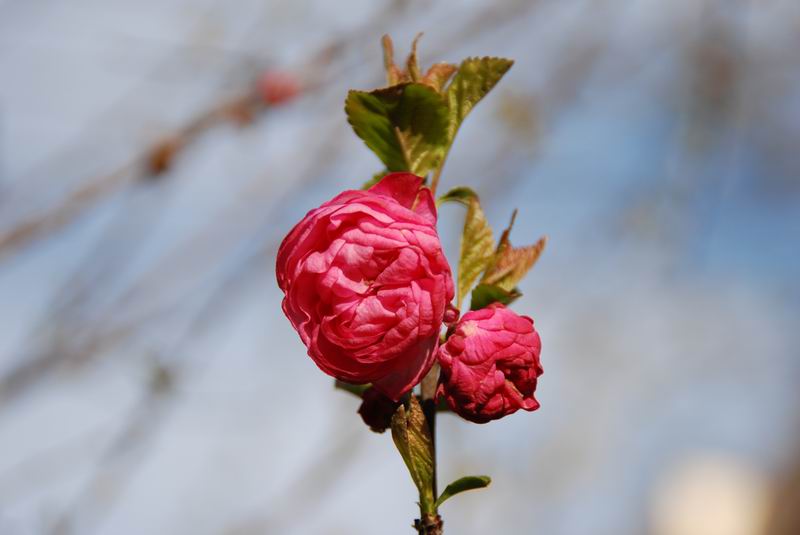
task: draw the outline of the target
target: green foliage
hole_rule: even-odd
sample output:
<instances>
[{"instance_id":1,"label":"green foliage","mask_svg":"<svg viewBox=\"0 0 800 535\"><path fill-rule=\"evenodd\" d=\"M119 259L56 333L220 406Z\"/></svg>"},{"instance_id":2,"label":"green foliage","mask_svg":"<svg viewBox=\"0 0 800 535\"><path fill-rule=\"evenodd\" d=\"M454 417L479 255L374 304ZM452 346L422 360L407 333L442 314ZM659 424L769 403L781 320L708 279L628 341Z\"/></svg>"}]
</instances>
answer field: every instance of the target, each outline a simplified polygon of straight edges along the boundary
<instances>
[{"instance_id":1,"label":"green foliage","mask_svg":"<svg viewBox=\"0 0 800 535\"><path fill-rule=\"evenodd\" d=\"M491 478L488 476L465 476L448 485L436 501L434 506L437 508L448 499L457 494L470 490L478 489L487 487L491 482Z\"/></svg>"},{"instance_id":2,"label":"green foliage","mask_svg":"<svg viewBox=\"0 0 800 535\"><path fill-rule=\"evenodd\" d=\"M437 205L440 205L446 202L458 202L465 206L469 206L472 201L477 198L477 194L470 187L463 186L452 188L452 189L437 199Z\"/></svg>"},{"instance_id":3,"label":"green foliage","mask_svg":"<svg viewBox=\"0 0 800 535\"><path fill-rule=\"evenodd\" d=\"M383 162L389 171L407 171L422 176L440 164L447 145L448 135L448 107L442 96L430 86L419 83L404 83L369 92L349 91L344 107L349 121L355 132Z\"/></svg>"},{"instance_id":4,"label":"green foliage","mask_svg":"<svg viewBox=\"0 0 800 535\"><path fill-rule=\"evenodd\" d=\"M430 432L423 412L420 405L415 396L410 396L408 407L400 405L392 418L391 425L393 440L404 461L415 484L419 491L421 509L423 513L435 513L435 504L432 487L434 470L433 447Z\"/></svg>"},{"instance_id":5,"label":"green foliage","mask_svg":"<svg viewBox=\"0 0 800 535\"><path fill-rule=\"evenodd\" d=\"M386 166L388 171L407 171L422 176L435 169L437 181L447 153L463 120L477 103L492 89L512 65L513 61L495 57L469 58L463 61L459 67L446 63L436 63L423 75L418 63L417 46L421 34L415 38L403 70L395 64L392 40L386 35L382 40L384 61L389 87L370 91L350 91L346 100L345 109L348 119L355 132Z\"/></svg>"},{"instance_id":6,"label":"green foliage","mask_svg":"<svg viewBox=\"0 0 800 535\"><path fill-rule=\"evenodd\" d=\"M493 303L498 302L507 305L523 295L515 288L510 291L496 285L481 283L472 290L470 306L471 310L479 310Z\"/></svg>"},{"instance_id":7,"label":"green foliage","mask_svg":"<svg viewBox=\"0 0 800 535\"><path fill-rule=\"evenodd\" d=\"M494 240L492 231L481 208L478 196L473 190L465 187L459 187L453 189L439 199L439 203L451 201L458 202L466 206L467 210L461 241L458 271L458 282L457 307L460 308L463 300L481 274L493 259L494 251Z\"/></svg>"},{"instance_id":8,"label":"green foliage","mask_svg":"<svg viewBox=\"0 0 800 535\"><path fill-rule=\"evenodd\" d=\"M502 77L513 65L513 61L508 59L492 57L483 57L481 58L468 58L463 61L447 90L447 96L450 115L449 137L452 142L458 129L465 118L474 107L499 81Z\"/></svg>"}]
</instances>

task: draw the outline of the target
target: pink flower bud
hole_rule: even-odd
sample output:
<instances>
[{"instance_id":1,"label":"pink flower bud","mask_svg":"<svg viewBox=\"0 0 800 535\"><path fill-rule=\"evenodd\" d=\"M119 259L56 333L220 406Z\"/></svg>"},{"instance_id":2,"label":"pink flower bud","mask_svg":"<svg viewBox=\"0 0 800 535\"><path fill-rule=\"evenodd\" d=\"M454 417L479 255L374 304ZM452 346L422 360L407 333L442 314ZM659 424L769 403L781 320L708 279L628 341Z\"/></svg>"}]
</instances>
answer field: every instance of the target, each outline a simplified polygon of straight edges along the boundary
<instances>
[{"instance_id":1,"label":"pink flower bud","mask_svg":"<svg viewBox=\"0 0 800 535\"><path fill-rule=\"evenodd\" d=\"M459 309L448 303L444 316L443 320L445 324L448 328L455 325L459 318L460 313Z\"/></svg>"},{"instance_id":2,"label":"pink flower bud","mask_svg":"<svg viewBox=\"0 0 800 535\"><path fill-rule=\"evenodd\" d=\"M343 381L356 384L371 383L379 391L395 401L415 386L432 366L446 307L454 295L452 276L436 231L436 208L430 190L422 185L422 178L408 173L392 173L366 191L346 191L308 213L290 232L279 247L276 270L278 284L285 294L283 310L307 347L309 355L324 372Z\"/></svg>"},{"instance_id":3,"label":"pink flower bud","mask_svg":"<svg viewBox=\"0 0 800 535\"><path fill-rule=\"evenodd\" d=\"M301 91L301 86L296 77L289 73L276 71L266 71L258 81L258 90L260 95L264 102L270 105L276 105L288 102L297 96Z\"/></svg>"},{"instance_id":4,"label":"pink flower bud","mask_svg":"<svg viewBox=\"0 0 800 535\"><path fill-rule=\"evenodd\" d=\"M484 423L513 413L520 409L532 411L540 406L534 395L538 378L543 372L539 359L541 348L541 341L531 318L519 315L499 303L486 308L466 313L459 321L454 332L440 349L438 355L442 373L438 393L445 398L450 408L464 418L477 423Z\"/></svg>"}]
</instances>

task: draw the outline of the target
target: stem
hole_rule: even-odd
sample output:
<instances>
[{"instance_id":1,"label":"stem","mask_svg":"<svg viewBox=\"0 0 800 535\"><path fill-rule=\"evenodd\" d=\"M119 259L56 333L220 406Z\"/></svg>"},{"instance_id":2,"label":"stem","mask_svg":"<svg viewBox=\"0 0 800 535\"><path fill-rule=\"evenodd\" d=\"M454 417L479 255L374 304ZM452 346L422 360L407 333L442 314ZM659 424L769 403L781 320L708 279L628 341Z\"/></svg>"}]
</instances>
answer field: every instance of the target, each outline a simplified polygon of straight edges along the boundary
<instances>
[{"instance_id":1,"label":"stem","mask_svg":"<svg viewBox=\"0 0 800 535\"><path fill-rule=\"evenodd\" d=\"M419 535L443 535L443 522L441 518L438 514L433 515L427 514L429 515L422 515L422 519L415 520L414 526L417 530Z\"/></svg>"},{"instance_id":2,"label":"stem","mask_svg":"<svg viewBox=\"0 0 800 535\"><path fill-rule=\"evenodd\" d=\"M421 405L429 430L431 439L433 466L432 488L434 501L438 496L437 481L436 438L435 428L437 408L435 398L439 377L440 369L438 363L434 363L432 368L421 383ZM420 519L414 522L420 535L441 535L443 531L443 522L435 509L432 514L421 511Z\"/></svg>"},{"instance_id":3,"label":"stem","mask_svg":"<svg viewBox=\"0 0 800 535\"><path fill-rule=\"evenodd\" d=\"M439 182L444 165L445 161L444 156L441 164L437 168L432 178L431 183L430 189L433 196L435 197L436 190Z\"/></svg>"},{"instance_id":4,"label":"stem","mask_svg":"<svg viewBox=\"0 0 800 535\"><path fill-rule=\"evenodd\" d=\"M439 181L453 142L457 130L451 134L450 140L445 150L441 161L439 165L436 169L431 181L431 185L430 188L433 196L435 197L435 195Z\"/></svg>"}]
</instances>

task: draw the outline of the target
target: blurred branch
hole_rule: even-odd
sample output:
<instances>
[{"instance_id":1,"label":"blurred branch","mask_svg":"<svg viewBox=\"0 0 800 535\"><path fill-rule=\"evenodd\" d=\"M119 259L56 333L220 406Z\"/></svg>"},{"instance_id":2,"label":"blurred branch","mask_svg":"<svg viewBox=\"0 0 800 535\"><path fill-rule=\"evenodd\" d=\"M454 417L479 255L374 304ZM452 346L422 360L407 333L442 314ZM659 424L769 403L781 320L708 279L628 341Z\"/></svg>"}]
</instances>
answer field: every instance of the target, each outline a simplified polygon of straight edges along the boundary
<instances>
[{"instance_id":1,"label":"blurred branch","mask_svg":"<svg viewBox=\"0 0 800 535\"><path fill-rule=\"evenodd\" d=\"M0 231L0 258L10 250L20 247L66 225L110 193L123 185L162 175L169 170L178 154L207 131L223 123L246 124L253 121L256 115L273 105L279 104L264 95L256 77L252 77L249 87L239 97L214 104L209 108L200 112L182 127L155 144L142 150L128 163L116 170L87 181L73 192L66 195L53 206L41 212L32 214ZM407 2L400 0L390 0L384 9L378 11L373 19L347 33L335 37L311 56L298 71L299 90L304 93L323 87L326 76L332 76L323 71L343 49L366 34L365 28L386 25L404 9ZM246 57L244 61L252 63L252 58Z\"/></svg>"},{"instance_id":2,"label":"blurred branch","mask_svg":"<svg viewBox=\"0 0 800 535\"><path fill-rule=\"evenodd\" d=\"M178 154L205 132L218 125L231 122L239 124L251 121L256 113L268 107L257 90L253 89L243 96L217 105L201 113L185 126L156 144L144 150L133 161L106 175L101 176L87 182L75 191L69 194L53 207L43 213L35 214L10 228L0 232L0 254L21 246L48 233L55 231L73 220L111 192L126 184L139 180L161 176L169 170Z\"/></svg>"}]
</instances>

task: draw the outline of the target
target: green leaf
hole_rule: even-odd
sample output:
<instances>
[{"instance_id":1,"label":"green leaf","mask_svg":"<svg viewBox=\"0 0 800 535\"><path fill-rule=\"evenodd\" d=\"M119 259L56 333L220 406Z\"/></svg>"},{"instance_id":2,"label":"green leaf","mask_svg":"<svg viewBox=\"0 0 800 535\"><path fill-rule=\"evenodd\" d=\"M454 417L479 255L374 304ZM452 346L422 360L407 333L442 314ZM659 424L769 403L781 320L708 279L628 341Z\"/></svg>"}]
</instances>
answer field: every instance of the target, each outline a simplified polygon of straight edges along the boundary
<instances>
[{"instance_id":1,"label":"green leaf","mask_svg":"<svg viewBox=\"0 0 800 535\"><path fill-rule=\"evenodd\" d=\"M434 506L437 508L448 499L455 495L466 491L488 487L491 482L491 478L488 476L467 476L459 479L448 485L436 501Z\"/></svg>"},{"instance_id":2,"label":"green leaf","mask_svg":"<svg viewBox=\"0 0 800 535\"><path fill-rule=\"evenodd\" d=\"M459 202L465 206L469 206L469 204L474 197L476 197L476 193L470 188L462 186L460 187L455 187L437 199L437 206L440 206L446 202Z\"/></svg>"},{"instance_id":3,"label":"green leaf","mask_svg":"<svg viewBox=\"0 0 800 535\"><path fill-rule=\"evenodd\" d=\"M489 266L480 282L493 285L511 292L538 260L546 244L546 237L542 237L534 244L530 246L514 248L510 243L509 236L514 224L517 213L515 209L508 227L502 234L496 251Z\"/></svg>"},{"instance_id":4,"label":"green leaf","mask_svg":"<svg viewBox=\"0 0 800 535\"><path fill-rule=\"evenodd\" d=\"M334 383L335 389L343 390L361 398L363 394L371 385L369 384L355 385L357 384L351 384L337 379Z\"/></svg>"},{"instance_id":5,"label":"green leaf","mask_svg":"<svg viewBox=\"0 0 800 535\"><path fill-rule=\"evenodd\" d=\"M467 58L461 64L447 91L448 102L450 113L449 138L451 142L464 119L472 109L499 81L502 77L513 65L513 61L508 59L492 57L484 57L480 58Z\"/></svg>"},{"instance_id":6,"label":"green leaf","mask_svg":"<svg viewBox=\"0 0 800 535\"><path fill-rule=\"evenodd\" d=\"M470 306L471 310L479 310L493 303L498 302L507 305L523 295L515 288L510 291L495 285L482 283L475 287L472 293Z\"/></svg>"},{"instance_id":7,"label":"green leaf","mask_svg":"<svg viewBox=\"0 0 800 535\"><path fill-rule=\"evenodd\" d=\"M350 91L346 100L345 109L349 121L355 132L383 162L389 171L407 171L422 176L439 165L447 146L448 132L448 109L445 100L435 89L420 83L404 83L370 92Z\"/></svg>"},{"instance_id":8,"label":"green leaf","mask_svg":"<svg viewBox=\"0 0 800 535\"><path fill-rule=\"evenodd\" d=\"M427 423L420 405L415 396L411 396L408 407L400 405L392 418L391 426L393 440L404 461L419 492L421 508L424 513L433 513L435 509L432 486L433 476L433 450L431 437Z\"/></svg>"},{"instance_id":9,"label":"green leaf","mask_svg":"<svg viewBox=\"0 0 800 535\"><path fill-rule=\"evenodd\" d=\"M459 266L458 264L458 282L457 307L460 308L463 299L492 260L494 255L494 241L492 231L481 208L477 194L469 188L459 187L452 190L439 199L439 203L451 201L458 202L468 207L461 240Z\"/></svg>"}]
</instances>

